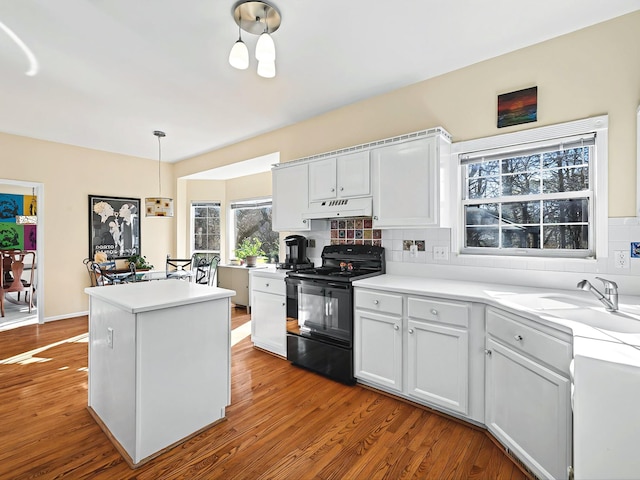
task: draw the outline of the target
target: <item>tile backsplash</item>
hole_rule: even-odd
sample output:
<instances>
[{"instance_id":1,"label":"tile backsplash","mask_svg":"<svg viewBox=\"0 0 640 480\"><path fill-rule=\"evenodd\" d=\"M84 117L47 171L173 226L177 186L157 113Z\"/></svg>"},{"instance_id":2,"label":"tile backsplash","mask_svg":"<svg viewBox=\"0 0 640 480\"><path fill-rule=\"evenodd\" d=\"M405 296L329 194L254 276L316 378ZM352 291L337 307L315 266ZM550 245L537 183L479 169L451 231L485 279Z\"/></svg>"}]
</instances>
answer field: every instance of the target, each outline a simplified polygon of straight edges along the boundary
<instances>
[{"instance_id":1,"label":"tile backsplash","mask_svg":"<svg viewBox=\"0 0 640 480\"><path fill-rule=\"evenodd\" d=\"M372 228L372 218L356 218L354 219L335 219L330 222L330 245L346 244L382 246L382 230Z\"/></svg>"}]
</instances>

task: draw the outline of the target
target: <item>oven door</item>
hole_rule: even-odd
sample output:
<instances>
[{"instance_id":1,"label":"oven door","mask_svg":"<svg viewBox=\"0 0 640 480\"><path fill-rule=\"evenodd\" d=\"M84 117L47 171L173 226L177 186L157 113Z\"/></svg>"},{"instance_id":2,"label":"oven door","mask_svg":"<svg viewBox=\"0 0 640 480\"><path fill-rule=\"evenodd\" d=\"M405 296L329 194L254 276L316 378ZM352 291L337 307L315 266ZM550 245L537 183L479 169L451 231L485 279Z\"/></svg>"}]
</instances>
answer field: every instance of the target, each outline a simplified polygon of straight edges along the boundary
<instances>
[{"instance_id":1,"label":"oven door","mask_svg":"<svg viewBox=\"0 0 640 480\"><path fill-rule=\"evenodd\" d=\"M353 318L352 287L350 283L337 283L321 280L302 279L298 286L298 322L301 335L316 337L348 347L352 346Z\"/></svg>"}]
</instances>

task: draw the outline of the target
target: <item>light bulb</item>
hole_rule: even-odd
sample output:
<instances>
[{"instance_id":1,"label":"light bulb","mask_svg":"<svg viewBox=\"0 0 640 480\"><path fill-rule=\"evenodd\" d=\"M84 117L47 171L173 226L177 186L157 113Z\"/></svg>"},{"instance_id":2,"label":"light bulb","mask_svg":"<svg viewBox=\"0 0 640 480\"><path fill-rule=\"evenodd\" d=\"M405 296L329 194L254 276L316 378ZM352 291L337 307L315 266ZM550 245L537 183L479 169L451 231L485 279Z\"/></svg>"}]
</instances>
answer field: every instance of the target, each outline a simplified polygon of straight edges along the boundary
<instances>
[{"instance_id":1,"label":"light bulb","mask_svg":"<svg viewBox=\"0 0 640 480\"><path fill-rule=\"evenodd\" d=\"M248 49L245 43L240 39L235 42L230 52L229 57L229 61L230 65L237 69L243 70L248 68L249 64L249 54Z\"/></svg>"},{"instance_id":2,"label":"light bulb","mask_svg":"<svg viewBox=\"0 0 640 480\"><path fill-rule=\"evenodd\" d=\"M276 73L275 60L268 61L262 60L258 62L257 72L259 76L266 78L271 78L275 77Z\"/></svg>"},{"instance_id":3,"label":"light bulb","mask_svg":"<svg viewBox=\"0 0 640 480\"><path fill-rule=\"evenodd\" d=\"M270 35L266 31L260 35L256 45L255 56L258 61L274 61L276 56L275 47L273 40Z\"/></svg>"}]
</instances>

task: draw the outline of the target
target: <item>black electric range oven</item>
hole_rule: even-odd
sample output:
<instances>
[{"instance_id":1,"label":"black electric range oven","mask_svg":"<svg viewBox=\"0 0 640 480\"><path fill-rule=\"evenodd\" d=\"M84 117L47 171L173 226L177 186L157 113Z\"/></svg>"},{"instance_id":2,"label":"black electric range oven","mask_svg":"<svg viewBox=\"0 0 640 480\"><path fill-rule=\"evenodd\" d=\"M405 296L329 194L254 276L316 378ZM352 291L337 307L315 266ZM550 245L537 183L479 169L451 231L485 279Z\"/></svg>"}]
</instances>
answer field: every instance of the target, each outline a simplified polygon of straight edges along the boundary
<instances>
[{"instance_id":1,"label":"black electric range oven","mask_svg":"<svg viewBox=\"0 0 640 480\"><path fill-rule=\"evenodd\" d=\"M353 354L353 281L385 273L384 247L363 245L331 245L323 248L321 267L288 272L285 279L287 291L287 358L294 364L311 370L347 384L355 384Z\"/></svg>"}]
</instances>

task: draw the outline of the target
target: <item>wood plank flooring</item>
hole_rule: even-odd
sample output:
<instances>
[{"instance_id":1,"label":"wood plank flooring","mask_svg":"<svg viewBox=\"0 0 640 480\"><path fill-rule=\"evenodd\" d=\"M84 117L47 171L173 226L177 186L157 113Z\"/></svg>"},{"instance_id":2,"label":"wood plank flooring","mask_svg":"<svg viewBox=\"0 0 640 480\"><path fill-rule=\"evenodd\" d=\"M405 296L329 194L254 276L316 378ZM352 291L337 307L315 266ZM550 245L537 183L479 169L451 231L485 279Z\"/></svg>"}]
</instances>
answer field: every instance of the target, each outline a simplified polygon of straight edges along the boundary
<instances>
[{"instance_id":1,"label":"wood plank flooring","mask_svg":"<svg viewBox=\"0 0 640 480\"><path fill-rule=\"evenodd\" d=\"M228 419L134 470L129 468L87 411L87 317L18 328L0 333L0 479L129 479L134 480L183 479L285 479L318 480L393 479L490 479L519 480L528 478L484 432L410 404L359 386L346 386L292 366L284 360L253 348L247 337L232 348L232 405L226 410ZM251 319L242 309L234 309L233 327Z\"/></svg>"}]
</instances>

